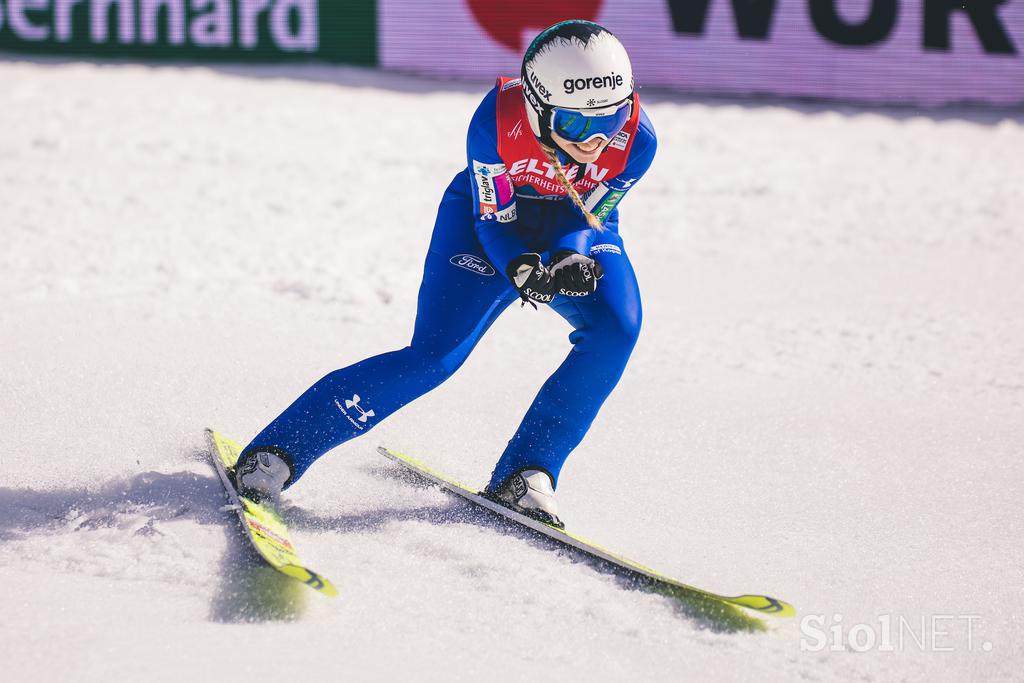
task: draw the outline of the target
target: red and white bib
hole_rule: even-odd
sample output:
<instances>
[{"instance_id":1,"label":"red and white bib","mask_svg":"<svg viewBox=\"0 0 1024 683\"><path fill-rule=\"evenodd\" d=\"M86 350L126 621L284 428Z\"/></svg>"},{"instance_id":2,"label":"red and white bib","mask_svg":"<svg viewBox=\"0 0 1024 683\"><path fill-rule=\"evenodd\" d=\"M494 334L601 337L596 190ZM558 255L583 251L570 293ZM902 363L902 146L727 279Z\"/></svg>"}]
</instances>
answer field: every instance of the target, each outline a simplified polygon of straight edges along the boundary
<instances>
[{"instance_id":1,"label":"red and white bib","mask_svg":"<svg viewBox=\"0 0 1024 683\"><path fill-rule=\"evenodd\" d=\"M558 180L551 164L529 126L520 78L498 77L497 120L498 152L516 189L527 191L522 193L553 197L564 196L568 193ZM624 170L638 126L640 110L638 98L634 92L632 115L624 127L615 137L595 163L585 165L582 177L578 178L580 166L568 165L566 175L577 191L582 195L596 187L601 181L615 177Z\"/></svg>"}]
</instances>

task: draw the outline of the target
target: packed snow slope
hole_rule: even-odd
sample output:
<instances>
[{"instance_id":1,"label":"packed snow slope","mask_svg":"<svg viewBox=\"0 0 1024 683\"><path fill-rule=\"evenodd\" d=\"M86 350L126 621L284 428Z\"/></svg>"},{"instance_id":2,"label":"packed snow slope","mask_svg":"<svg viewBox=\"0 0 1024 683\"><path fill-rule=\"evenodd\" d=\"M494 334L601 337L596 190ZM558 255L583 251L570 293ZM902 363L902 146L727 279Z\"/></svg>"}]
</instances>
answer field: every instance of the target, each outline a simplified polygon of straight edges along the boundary
<instances>
[{"instance_id":1,"label":"packed snow slope","mask_svg":"<svg viewBox=\"0 0 1024 683\"><path fill-rule=\"evenodd\" d=\"M622 207L622 229L644 291L645 327L629 368L592 431L564 470L558 495L574 530L685 581L723 593L766 592L796 603L801 615L763 634L724 634L688 617L666 598L628 589L614 577L490 520L434 489L415 486L373 450L380 443L411 453L469 483L482 484L542 381L569 349L566 325L549 310L509 309L454 379L367 434L324 457L287 496L302 557L340 586L332 601L248 565L205 451L204 426L247 441L314 380L328 371L406 343L436 203L464 159L465 126L486 85L454 85L348 69L220 69L10 61L0 63L0 648L6 680L148 681L221 680L565 680L1020 680L1024 666L1024 515L1024 119L1019 112L873 110L643 95L662 142L654 167Z\"/></svg>"}]
</instances>

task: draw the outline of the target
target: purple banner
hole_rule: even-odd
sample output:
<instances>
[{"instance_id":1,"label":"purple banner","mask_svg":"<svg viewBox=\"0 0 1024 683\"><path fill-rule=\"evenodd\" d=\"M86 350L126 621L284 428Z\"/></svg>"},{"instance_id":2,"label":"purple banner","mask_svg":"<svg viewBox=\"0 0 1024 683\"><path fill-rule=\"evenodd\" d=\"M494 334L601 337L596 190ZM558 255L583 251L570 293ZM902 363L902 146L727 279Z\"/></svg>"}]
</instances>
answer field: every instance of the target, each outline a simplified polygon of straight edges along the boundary
<instances>
[{"instance_id":1,"label":"purple banner","mask_svg":"<svg viewBox=\"0 0 1024 683\"><path fill-rule=\"evenodd\" d=\"M892 103L939 104L966 101L1005 104L1024 103L1024 0L585 0L497 2L490 0L437 0L428 4L411 0L378 0L380 61L385 68L422 73L479 78L517 74L524 44L543 27L564 18L586 18L602 23L617 34L630 52L639 85L671 87L690 92L803 96Z\"/></svg>"}]
</instances>

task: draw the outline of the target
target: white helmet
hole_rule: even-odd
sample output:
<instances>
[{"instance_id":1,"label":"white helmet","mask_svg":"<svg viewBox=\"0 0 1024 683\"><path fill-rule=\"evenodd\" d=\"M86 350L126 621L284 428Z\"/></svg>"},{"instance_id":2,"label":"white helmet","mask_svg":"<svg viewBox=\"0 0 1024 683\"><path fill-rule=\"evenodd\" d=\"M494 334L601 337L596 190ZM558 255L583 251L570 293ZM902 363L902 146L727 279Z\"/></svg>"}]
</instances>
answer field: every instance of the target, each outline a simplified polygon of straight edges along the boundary
<instances>
[{"instance_id":1,"label":"white helmet","mask_svg":"<svg viewBox=\"0 0 1024 683\"><path fill-rule=\"evenodd\" d=\"M602 121L604 130L598 130L589 136L600 135L610 139L608 133L615 124L611 119L615 112L628 116L634 88L631 64L625 48L611 32L596 23L582 20L570 20L555 24L541 32L532 42L525 53L522 66L523 91L529 123L534 134L544 145L555 146L551 136L553 116L556 108L578 112L589 119L595 129L602 128L596 123Z\"/></svg>"}]
</instances>

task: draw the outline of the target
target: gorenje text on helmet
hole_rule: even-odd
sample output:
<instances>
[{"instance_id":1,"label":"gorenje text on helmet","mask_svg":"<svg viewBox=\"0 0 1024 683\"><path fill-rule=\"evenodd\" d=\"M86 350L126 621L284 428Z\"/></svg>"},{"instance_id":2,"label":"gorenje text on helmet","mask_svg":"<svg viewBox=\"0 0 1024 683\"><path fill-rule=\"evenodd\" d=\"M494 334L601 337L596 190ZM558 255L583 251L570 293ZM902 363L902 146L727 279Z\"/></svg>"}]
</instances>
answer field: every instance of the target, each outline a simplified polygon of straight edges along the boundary
<instances>
[{"instance_id":1,"label":"gorenje text on helmet","mask_svg":"<svg viewBox=\"0 0 1024 683\"><path fill-rule=\"evenodd\" d=\"M621 75L611 72L609 75L584 78L568 79L564 79L563 86L566 94L572 94L577 91L582 90L586 90L591 88L618 87L622 86L624 82Z\"/></svg>"}]
</instances>

